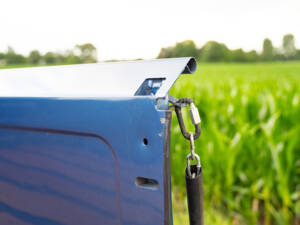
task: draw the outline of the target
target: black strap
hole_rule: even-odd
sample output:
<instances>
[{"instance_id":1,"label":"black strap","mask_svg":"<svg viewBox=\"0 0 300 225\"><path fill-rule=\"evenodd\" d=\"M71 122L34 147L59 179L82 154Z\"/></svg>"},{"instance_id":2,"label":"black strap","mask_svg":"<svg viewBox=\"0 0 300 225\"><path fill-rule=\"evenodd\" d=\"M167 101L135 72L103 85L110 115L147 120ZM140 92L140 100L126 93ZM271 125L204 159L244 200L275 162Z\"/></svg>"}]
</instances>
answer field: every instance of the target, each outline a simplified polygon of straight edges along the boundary
<instances>
[{"instance_id":1,"label":"black strap","mask_svg":"<svg viewBox=\"0 0 300 225\"><path fill-rule=\"evenodd\" d=\"M203 208L203 197L202 176L202 172L201 167L197 167L196 165L191 165L190 168L192 176L188 176L187 170L185 174L186 184L187 195L188 205L189 217L190 225L204 225Z\"/></svg>"}]
</instances>

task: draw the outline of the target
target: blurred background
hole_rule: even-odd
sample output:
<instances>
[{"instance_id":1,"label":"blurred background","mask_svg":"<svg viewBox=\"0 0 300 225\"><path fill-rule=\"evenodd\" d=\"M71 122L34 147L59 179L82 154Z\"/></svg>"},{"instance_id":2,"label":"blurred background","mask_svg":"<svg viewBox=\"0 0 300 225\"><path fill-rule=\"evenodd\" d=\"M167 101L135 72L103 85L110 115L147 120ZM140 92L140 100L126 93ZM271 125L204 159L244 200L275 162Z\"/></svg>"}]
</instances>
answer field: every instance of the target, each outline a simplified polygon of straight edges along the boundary
<instances>
[{"instance_id":1,"label":"blurred background","mask_svg":"<svg viewBox=\"0 0 300 225\"><path fill-rule=\"evenodd\" d=\"M207 225L213 224L218 225L224 224L300 225L300 4L299 0L229 0L225 1L211 0L162 1L124 0L99 1L85 0L75 1L62 0L42 1L32 0L22 1L12 0L8 1L0 0L0 69L7 68L90 63L106 61L132 60L192 56L200 62L196 74L182 76L172 89L170 94L176 97L190 97L194 99L201 113L203 132L201 136L196 142L196 150L200 155L203 168L205 193L205 220ZM175 225L188 224L184 177L185 158L190 146L181 135L176 118L173 117L171 155L174 221Z\"/></svg>"}]
</instances>

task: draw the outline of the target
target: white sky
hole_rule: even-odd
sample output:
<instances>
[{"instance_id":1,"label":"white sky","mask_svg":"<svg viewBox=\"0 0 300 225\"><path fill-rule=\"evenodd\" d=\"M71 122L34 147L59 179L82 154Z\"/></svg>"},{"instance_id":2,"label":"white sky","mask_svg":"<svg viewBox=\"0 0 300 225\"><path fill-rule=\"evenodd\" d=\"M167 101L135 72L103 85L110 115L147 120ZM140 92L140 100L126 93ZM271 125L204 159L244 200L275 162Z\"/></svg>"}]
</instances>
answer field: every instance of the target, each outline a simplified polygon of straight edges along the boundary
<instances>
[{"instance_id":1,"label":"white sky","mask_svg":"<svg viewBox=\"0 0 300 225\"><path fill-rule=\"evenodd\" d=\"M283 34L290 33L295 34L297 47L300 48L300 0L187 0L183 1L173 0L93 0L0 0L0 51L5 51L9 45L22 54L28 54L30 50L37 49L42 52L64 50L72 47L76 44L91 42L97 47L99 60L118 59L153 58L157 56L161 47L165 47L187 39L193 39L199 47L209 40L224 42L228 47L260 50L264 38L269 37L275 46L280 46Z\"/></svg>"}]
</instances>

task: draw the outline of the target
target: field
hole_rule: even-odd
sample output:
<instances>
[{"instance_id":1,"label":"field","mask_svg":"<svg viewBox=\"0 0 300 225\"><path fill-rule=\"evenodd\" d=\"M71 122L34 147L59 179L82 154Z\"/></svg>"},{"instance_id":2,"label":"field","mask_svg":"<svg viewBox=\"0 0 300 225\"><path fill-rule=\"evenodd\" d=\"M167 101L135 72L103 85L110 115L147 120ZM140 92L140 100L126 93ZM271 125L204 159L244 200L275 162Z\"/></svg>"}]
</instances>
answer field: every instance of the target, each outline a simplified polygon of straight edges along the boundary
<instances>
[{"instance_id":1,"label":"field","mask_svg":"<svg viewBox=\"0 0 300 225\"><path fill-rule=\"evenodd\" d=\"M200 154L203 170L205 193L206 224L300 224L300 62L291 62L289 63L252 64L199 64L197 73L192 75L182 75L171 91L171 95L178 97L193 97L200 111L202 122L202 135L196 142L196 151ZM188 220L186 210L185 187L183 171L185 167L185 158L189 151L189 144L181 135L175 115L173 119L171 155L174 220L174 225L187 224ZM188 117L186 112L186 122ZM190 126L190 130L194 127Z\"/></svg>"}]
</instances>

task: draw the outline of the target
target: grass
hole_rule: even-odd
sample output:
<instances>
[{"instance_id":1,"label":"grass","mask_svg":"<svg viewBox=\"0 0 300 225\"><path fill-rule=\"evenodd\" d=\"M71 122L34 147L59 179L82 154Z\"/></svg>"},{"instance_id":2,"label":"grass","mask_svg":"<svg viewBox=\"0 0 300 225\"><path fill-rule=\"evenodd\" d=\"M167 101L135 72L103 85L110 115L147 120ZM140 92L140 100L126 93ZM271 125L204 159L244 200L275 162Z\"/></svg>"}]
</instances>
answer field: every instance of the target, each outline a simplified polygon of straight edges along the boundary
<instances>
[{"instance_id":1,"label":"grass","mask_svg":"<svg viewBox=\"0 0 300 225\"><path fill-rule=\"evenodd\" d=\"M195 101L201 114L203 131L201 136L196 142L196 150L200 155L203 168L205 193L205 203L207 214L207 224L300 224L300 62L294 62L290 63L250 64L200 64L196 74L182 76L172 89L171 94L177 97L192 97ZM189 150L188 142L184 140L180 132L176 119L174 117L172 130L171 161L173 189L177 190L174 195L174 221L175 225L183 224L180 219L186 217L185 207L180 207L184 201L184 176L185 158ZM217 221L209 219L214 217Z\"/></svg>"},{"instance_id":2,"label":"grass","mask_svg":"<svg viewBox=\"0 0 300 225\"><path fill-rule=\"evenodd\" d=\"M37 67L37 65L31 64L19 64L17 65L6 65L4 66L0 65L0 69L5 69L18 68L33 67Z\"/></svg>"}]
</instances>

